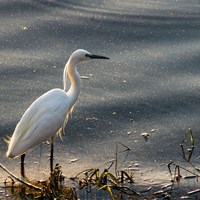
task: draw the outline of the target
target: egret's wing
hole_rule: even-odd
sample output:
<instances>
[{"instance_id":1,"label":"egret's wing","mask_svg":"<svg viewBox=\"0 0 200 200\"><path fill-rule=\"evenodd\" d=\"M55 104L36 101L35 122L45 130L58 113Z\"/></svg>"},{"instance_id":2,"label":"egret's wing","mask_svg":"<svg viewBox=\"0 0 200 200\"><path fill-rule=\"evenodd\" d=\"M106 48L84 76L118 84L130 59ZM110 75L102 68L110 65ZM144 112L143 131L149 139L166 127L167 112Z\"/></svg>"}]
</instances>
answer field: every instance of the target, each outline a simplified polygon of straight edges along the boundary
<instances>
[{"instance_id":1,"label":"egret's wing","mask_svg":"<svg viewBox=\"0 0 200 200\"><path fill-rule=\"evenodd\" d=\"M15 130L10 142L9 146L10 152L15 148L15 152L19 152L24 151L24 152L30 148L42 142L47 140L51 137L63 126L64 120L68 114L68 110L70 110L70 106L68 97L64 91L58 89L54 89L43 95L36 100L27 110L22 117Z\"/></svg>"},{"instance_id":2,"label":"egret's wing","mask_svg":"<svg viewBox=\"0 0 200 200\"><path fill-rule=\"evenodd\" d=\"M59 92L55 91L50 94L47 94L46 96L36 103L37 104L37 108L30 109L29 112L30 113L33 111L35 113L33 117L30 117L29 126L27 127L34 129L34 130L28 132L30 134L25 134L23 138L23 140L25 140L30 137L31 137L31 133L32 135L34 131L35 130L43 132L39 133L47 137L46 141L48 139L56 133L62 125L67 115L69 108L68 98L66 94L62 90L58 93ZM48 133L48 135L43 134L47 132L47 130L53 134Z\"/></svg>"}]
</instances>

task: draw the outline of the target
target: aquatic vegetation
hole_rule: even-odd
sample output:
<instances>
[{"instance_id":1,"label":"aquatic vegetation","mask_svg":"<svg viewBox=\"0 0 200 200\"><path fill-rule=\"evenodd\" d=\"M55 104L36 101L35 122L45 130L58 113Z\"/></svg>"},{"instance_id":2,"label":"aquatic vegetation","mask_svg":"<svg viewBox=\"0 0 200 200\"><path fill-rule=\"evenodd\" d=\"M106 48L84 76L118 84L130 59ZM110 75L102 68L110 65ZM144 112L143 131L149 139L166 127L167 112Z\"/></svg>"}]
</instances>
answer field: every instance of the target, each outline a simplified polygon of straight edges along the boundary
<instances>
[{"instance_id":1,"label":"aquatic vegetation","mask_svg":"<svg viewBox=\"0 0 200 200\"><path fill-rule=\"evenodd\" d=\"M151 187L139 189L136 186L134 181L136 174L127 169L118 169L119 154L130 150L130 148L121 143L116 144L115 158L108 167L103 170L102 169L94 168L87 169L82 171L75 176L70 178L70 184L67 184L66 179L62 172L60 164L56 164L54 169L47 180L33 181L29 181L27 180L23 181L7 170L4 166L0 164L1 168L8 173L8 177L5 179L3 188L1 185L1 190L4 190L4 194L6 199L10 198L14 200L16 199L29 200L33 199L40 200L73 200L82 199L82 191L85 195L83 199L99 199L99 195L105 197L113 200L130 199L128 200L141 199L154 199L157 197L166 199L170 199L177 195L175 191L181 187L184 180L190 180L192 179L197 182L200 176L200 170L192 161L195 145L195 138L191 129L187 129L180 145L181 150L180 154L182 158L191 168L181 166L177 161L171 161L168 165L168 169L171 176L171 181L166 185L162 186L160 190L156 190ZM189 198L192 195L198 195L200 189L190 190L185 197ZM120 145L126 150L122 151L118 151L118 145ZM188 176L183 176L183 172L187 172ZM114 170L110 168L114 166ZM88 195L90 194L92 195L88 198Z\"/></svg>"},{"instance_id":2,"label":"aquatic vegetation","mask_svg":"<svg viewBox=\"0 0 200 200\"><path fill-rule=\"evenodd\" d=\"M12 178L13 175L8 177L5 181L4 183L7 190L7 194L6 195L13 199L28 199L26 200L33 199L47 199L70 200L77 199L77 196L75 188L69 187L67 187L64 183L64 177L61 170L61 166L57 163L53 171L50 175L48 180L42 181L34 181L28 182L22 181L17 178L17 182L15 181L16 177Z\"/></svg>"}]
</instances>

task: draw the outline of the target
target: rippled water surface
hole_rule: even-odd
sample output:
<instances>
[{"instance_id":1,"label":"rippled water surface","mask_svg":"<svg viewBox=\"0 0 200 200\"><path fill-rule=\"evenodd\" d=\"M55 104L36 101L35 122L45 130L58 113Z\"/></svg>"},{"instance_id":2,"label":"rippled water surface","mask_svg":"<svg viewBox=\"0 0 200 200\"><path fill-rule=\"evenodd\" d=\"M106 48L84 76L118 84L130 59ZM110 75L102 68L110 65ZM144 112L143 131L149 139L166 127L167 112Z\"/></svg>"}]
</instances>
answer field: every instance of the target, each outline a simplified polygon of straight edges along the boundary
<instances>
[{"instance_id":1,"label":"rippled water surface","mask_svg":"<svg viewBox=\"0 0 200 200\"><path fill-rule=\"evenodd\" d=\"M62 88L62 75L64 66L69 56L75 49L82 48L94 53L110 57L109 61L98 60L81 63L77 67L80 74L89 78L82 80L81 93L72 117L67 126L63 142L57 137L55 145L55 161L63 165L63 172L69 176L74 175L84 169L92 167L105 168L107 162L115 158L116 146L117 141L131 148L127 155L119 154L119 168L134 166L138 164L140 172L144 172L156 180L169 178L166 165L171 160L180 160L179 145L183 137L184 129L190 127L193 131L196 143L194 159L195 164L199 164L198 154L199 155L200 89L200 2L193 0L158 0L154 1L134 0L117 1L112 0L102 1L94 1L90 0L80 1L62 0L24 1L20 0L12 1L1 0L0 5L0 133L1 138L0 162L13 172L19 175L19 158L12 160L4 158L7 146L3 139L8 135L12 135L14 128L24 112L35 99L45 92L56 87ZM27 173L29 177L44 178L49 172L48 158L49 154L49 146L44 144L27 153L26 161ZM149 141L145 141L140 135L151 130ZM1 170L0 180L4 179L6 175ZM123 146L118 145L119 149L123 150Z\"/></svg>"}]
</instances>

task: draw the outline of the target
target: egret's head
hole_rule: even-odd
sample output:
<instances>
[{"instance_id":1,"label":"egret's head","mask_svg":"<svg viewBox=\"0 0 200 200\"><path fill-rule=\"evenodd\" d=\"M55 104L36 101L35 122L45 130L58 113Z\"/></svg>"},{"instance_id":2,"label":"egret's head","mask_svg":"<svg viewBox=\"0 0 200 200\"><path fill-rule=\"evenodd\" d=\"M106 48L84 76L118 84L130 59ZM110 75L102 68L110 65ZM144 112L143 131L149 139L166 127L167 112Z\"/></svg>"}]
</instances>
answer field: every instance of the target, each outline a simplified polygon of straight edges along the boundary
<instances>
[{"instance_id":1,"label":"egret's head","mask_svg":"<svg viewBox=\"0 0 200 200\"><path fill-rule=\"evenodd\" d=\"M82 49L77 49L79 50L74 51L71 56L71 60L72 59L75 61L73 62L78 62L86 60L95 59L109 59L108 57L96 55L92 54L87 51Z\"/></svg>"}]
</instances>

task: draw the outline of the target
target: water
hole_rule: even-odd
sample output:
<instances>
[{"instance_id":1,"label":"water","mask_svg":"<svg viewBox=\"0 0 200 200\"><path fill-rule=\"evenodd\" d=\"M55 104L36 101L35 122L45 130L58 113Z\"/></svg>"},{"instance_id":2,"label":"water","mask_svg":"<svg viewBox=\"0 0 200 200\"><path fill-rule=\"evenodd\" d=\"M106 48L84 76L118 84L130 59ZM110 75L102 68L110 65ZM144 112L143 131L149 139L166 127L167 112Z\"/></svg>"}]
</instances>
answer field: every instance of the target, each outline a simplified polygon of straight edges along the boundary
<instances>
[{"instance_id":1,"label":"water","mask_svg":"<svg viewBox=\"0 0 200 200\"><path fill-rule=\"evenodd\" d=\"M148 1L127 0L123 1L65 1L9 1L2 0L0 4L1 27L0 36L0 89L1 93L0 98L0 134L2 138L12 134L14 129L22 114L37 97L52 88L58 87L62 88L62 74L65 63L72 52L78 48L83 48L93 53L107 56L111 58L109 62L101 62L101 61L82 63L77 67L80 74L90 78L82 81L81 94L73 115L67 126L64 141L56 140L55 149L55 162L62 164L65 175L72 176L84 169L95 167L103 168L107 166L106 162L115 158L116 148L116 142L120 142L126 145L131 149L128 156L120 155L119 162L119 167L123 168L138 163L140 172L144 173L149 179L148 184L153 180L160 182L170 179L165 165L172 159L182 163L179 153L179 145L182 140L185 128L192 128L197 145L199 138L199 104L200 86L199 67L200 37L199 33L200 25L200 3L196 1L172 1L168 0ZM40 161L40 147L35 148L27 154L26 160L27 172L30 177L41 179L48 177L49 169L48 163L49 147L44 144ZM19 175L19 159L9 160L4 157L7 147L3 139L1 141L0 161L12 171ZM199 165L199 147L197 146L194 156L195 165ZM148 143L140 135L144 132L149 132L155 129L150 135ZM0 180L4 180L6 174L1 171ZM78 159L77 162L70 163L70 159ZM144 181L145 177L139 177Z\"/></svg>"}]
</instances>

